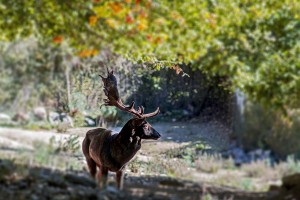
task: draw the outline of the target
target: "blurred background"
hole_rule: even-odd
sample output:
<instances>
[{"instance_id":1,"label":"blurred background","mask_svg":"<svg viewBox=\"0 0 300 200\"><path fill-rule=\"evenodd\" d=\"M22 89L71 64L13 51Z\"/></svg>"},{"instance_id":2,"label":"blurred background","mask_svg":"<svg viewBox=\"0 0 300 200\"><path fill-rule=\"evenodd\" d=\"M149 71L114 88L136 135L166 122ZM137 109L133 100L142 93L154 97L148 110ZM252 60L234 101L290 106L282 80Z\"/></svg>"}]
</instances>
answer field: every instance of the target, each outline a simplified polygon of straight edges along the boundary
<instances>
[{"instance_id":1,"label":"blurred background","mask_svg":"<svg viewBox=\"0 0 300 200\"><path fill-rule=\"evenodd\" d=\"M68 2L51 0L35 0L25 1L0 1L0 193L12 199L59 199L99 199L106 197L110 199L230 199L281 199L291 194L296 200L300 195L300 131L300 3L296 0L269 1L247 0L162 1L146 0L106 1L98 0ZM99 191L86 171L86 165L81 152L81 141L88 130L100 126L118 132L131 116L112 107L101 106L105 97L99 74L106 75L106 68L114 71L118 81L118 87L122 100L128 104L134 101L150 112L159 106L161 111L160 115L149 122L162 136L161 140L144 143L140 151L127 167L124 192L118 192L114 187L113 177L107 190Z\"/></svg>"}]
</instances>

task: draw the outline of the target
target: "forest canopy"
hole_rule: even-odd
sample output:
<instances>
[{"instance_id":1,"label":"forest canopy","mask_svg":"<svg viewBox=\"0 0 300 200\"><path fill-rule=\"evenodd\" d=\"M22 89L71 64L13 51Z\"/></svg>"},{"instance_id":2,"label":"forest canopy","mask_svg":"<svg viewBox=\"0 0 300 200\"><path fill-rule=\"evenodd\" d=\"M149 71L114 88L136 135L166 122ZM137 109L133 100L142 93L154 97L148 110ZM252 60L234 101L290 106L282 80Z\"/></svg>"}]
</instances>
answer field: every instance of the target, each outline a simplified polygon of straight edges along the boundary
<instances>
[{"instance_id":1,"label":"forest canopy","mask_svg":"<svg viewBox=\"0 0 300 200\"><path fill-rule=\"evenodd\" d=\"M175 69L178 74L183 73L179 65L189 63L192 69L200 69L205 73L227 77L234 88L239 88L247 94L249 98L270 107L282 109L299 108L300 102L300 2L296 0L270 0L266 1L256 0L188 0L184 1L152 0L134 0L114 1L94 0L86 1L82 0L72 1L42 0L13 0L15 1L0 1L0 36L2 43L14 41L33 36L39 40L45 41L52 45L59 47L64 44L71 46L74 54L82 58L91 57L108 48L113 52L138 63L149 63L157 68L168 67Z\"/></svg>"}]
</instances>

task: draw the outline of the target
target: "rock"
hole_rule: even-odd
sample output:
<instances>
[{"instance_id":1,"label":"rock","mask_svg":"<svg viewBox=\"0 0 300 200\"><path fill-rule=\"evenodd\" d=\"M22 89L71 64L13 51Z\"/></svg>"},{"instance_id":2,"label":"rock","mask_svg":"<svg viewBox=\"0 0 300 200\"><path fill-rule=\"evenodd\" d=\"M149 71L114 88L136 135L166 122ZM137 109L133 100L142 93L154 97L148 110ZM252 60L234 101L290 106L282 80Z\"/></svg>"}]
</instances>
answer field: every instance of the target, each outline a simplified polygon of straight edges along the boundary
<instances>
[{"instance_id":1,"label":"rock","mask_svg":"<svg viewBox=\"0 0 300 200\"><path fill-rule=\"evenodd\" d=\"M269 187L269 191L276 191L280 190L280 186L276 185L270 185Z\"/></svg>"},{"instance_id":2,"label":"rock","mask_svg":"<svg viewBox=\"0 0 300 200\"><path fill-rule=\"evenodd\" d=\"M13 120L17 122L24 123L28 122L30 118L28 114L23 112L19 112L16 114L15 115L12 119Z\"/></svg>"},{"instance_id":3,"label":"rock","mask_svg":"<svg viewBox=\"0 0 300 200\"><path fill-rule=\"evenodd\" d=\"M33 113L36 118L36 119L41 120L46 120L47 118L47 112L45 108L46 107L37 107L33 109Z\"/></svg>"},{"instance_id":4,"label":"rock","mask_svg":"<svg viewBox=\"0 0 300 200\"><path fill-rule=\"evenodd\" d=\"M163 180L158 183L161 185L168 186L179 187L183 187L184 185L185 184L175 179L168 179L170 180L166 179L168 180Z\"/></svg>"},{"instance_id":5,"label":"rock","mask_svg":"<svg viewBox=\"0 0 300 200\"><path fill-rule=\"evenodd\" d=\"M58 124L60 120L60 116L59 113L51 111L50 113L49 111L49 123L52 125L57 125Z\"/></svg>"},{"instance_id":6,"label":"rock","mask_svg":"<svg viewBox=\"0 0 300 200\"><path fill-rule=\"evenodd\" d=\"M74 127L74 123L72 118L71 117L67 115L67 116L62 119L62 122L69 125L69 127Z\"/></svg>"},{"instance_id":7,"label":"rock","mask_svg":"<svg viewBox=\"0 0 300 200\"><path fill-rule=\"evenodd\" d=\"M96 126L96 121L90 117L89 116L85 116L84 121L85 122L87 126Z\"/></svg>"},{"instance_id":8,"label":"rock","mask_svg":"<svg viewBox=\"0 0 300 200\"><path fill-rule=\"evenodd\" d=\"M298 185L300 186L300 173L296 174L295 174L288 176L282 178L282 186L287 189L293 188L294 187Z\"/></svg>"},{"instance_id":9,"label":"rock","mask_svg":"<svg viewBox=\"0 0 300 200\"><path fill-rule=\"evenodd\" d=\"M54 175L53 177L53 175L49 177L47 181L49 186L59 187L62 188L66 188L67 186L66 182L65 181L62 176Z\"/></svg>"},{"instance_id":10,"label":"rock","mask_svg":"<svg viewBox=\"0 0 300 200\"><path fill-rule=\"evenodd\" d=\"M111 186L107 186L106 190L111 193L117 193L120 191L115 187Z\"/></svg>"},{"instance_id":11,"label":"rock","mask_svg":"<svg viewBox=\"0 0 300 200\"><path fill-rule=\"evenodd\" d=\"M2 113L0 113L0 124L8 123L11 122L11 117L9 115Z\"/></svg>"},{"instance_id":12,"label":"rock","mask_svg":"<svg viewBox=\"0 0 300 200\"><path fill-rule=\"evenodd\" d=\"M4 180L4 179L12 174L15 169L15 167L12 161L8 160L1 160L0 158L0 181Z\"/></svg>"},{"instance_id":13,"label":"rock","mask_svg":"<svg viewBox=\"0 0 300 200\"><path fill-rule=\"evenodd\" d=\"M89 187L95 187L98 185L93 180L81 175L71 174L72 173L68 174L67 174L64 176L65 180L69 182L74 184L81 185Z\"/></svg>"},{"instance_id":14,"label":"rock","mask_svg":"<svg viewBox=\"0 0 300 200\"><path fill-rule=\"evenodd\" d=\"M300 173L298 173L296 174L290 175L282 178L282 186L278 188L274 187L270 187L269 191L270 191L276 194L274 195L273 195L269 198L268 198L269 200L286 199L300 199Z\"/></svg>"}]
</instances>

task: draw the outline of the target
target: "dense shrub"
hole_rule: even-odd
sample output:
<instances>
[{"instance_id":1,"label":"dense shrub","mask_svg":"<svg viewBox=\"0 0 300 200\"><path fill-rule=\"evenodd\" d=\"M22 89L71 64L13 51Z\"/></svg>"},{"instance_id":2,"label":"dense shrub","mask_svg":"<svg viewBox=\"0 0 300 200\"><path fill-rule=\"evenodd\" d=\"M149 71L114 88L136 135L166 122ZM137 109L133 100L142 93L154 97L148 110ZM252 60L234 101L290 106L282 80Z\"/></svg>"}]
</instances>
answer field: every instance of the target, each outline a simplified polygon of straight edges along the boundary
<instances>
[{"instance_id":1,"label":"dense shrub","mask_svg":"<svg viewBox=\"0 0 300 200\"><path fill-rule=\"evenodd\" d=\"M294 110L289 112L285 115L279 113L271 110L268 110L257 104L247 102L240 130L236 130L236 134L241 135L241 142L246 149L249 150L256 148L271 149L274 154L280 158L283 158L291 154L295 154L296 158L300 158L300 126L299 111Z\"/></svg>"}]
</instances>

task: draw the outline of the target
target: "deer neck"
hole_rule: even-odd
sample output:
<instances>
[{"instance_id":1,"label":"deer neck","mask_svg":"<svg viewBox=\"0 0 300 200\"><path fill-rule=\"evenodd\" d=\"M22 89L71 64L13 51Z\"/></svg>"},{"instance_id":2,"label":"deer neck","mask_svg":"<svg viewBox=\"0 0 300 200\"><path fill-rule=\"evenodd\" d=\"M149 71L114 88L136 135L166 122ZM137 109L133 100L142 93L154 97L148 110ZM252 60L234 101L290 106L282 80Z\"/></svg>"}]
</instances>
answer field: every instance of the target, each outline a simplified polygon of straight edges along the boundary
<instances>
[{"instance_id":1,"label":"deer neck","mask_svg":"<svg viewBox=\"0 0 300 200\"><path fill-rule=\"evenodd\" d=\"M128 161L132 159L137 152L141 147L141 138L133 134L133 128L130 127L125 125L117 136L114 141L114 145L112 145L112 147L111 152L113 157L121 163L125 165Z\"/></svg>"},{"instance_id":2,"label":"deer neck","mask_svg":"<svg viewBox=\"0 0 300 200\"><path fill-rule=\"evenodd\" d=\"M138 151L140 149L141 145L141 138L135 134L134 128L126 124L122 129L118 135L118 136L116 139L117 141L124 150L134 150Z\"/></svg>"}]
</instances>

